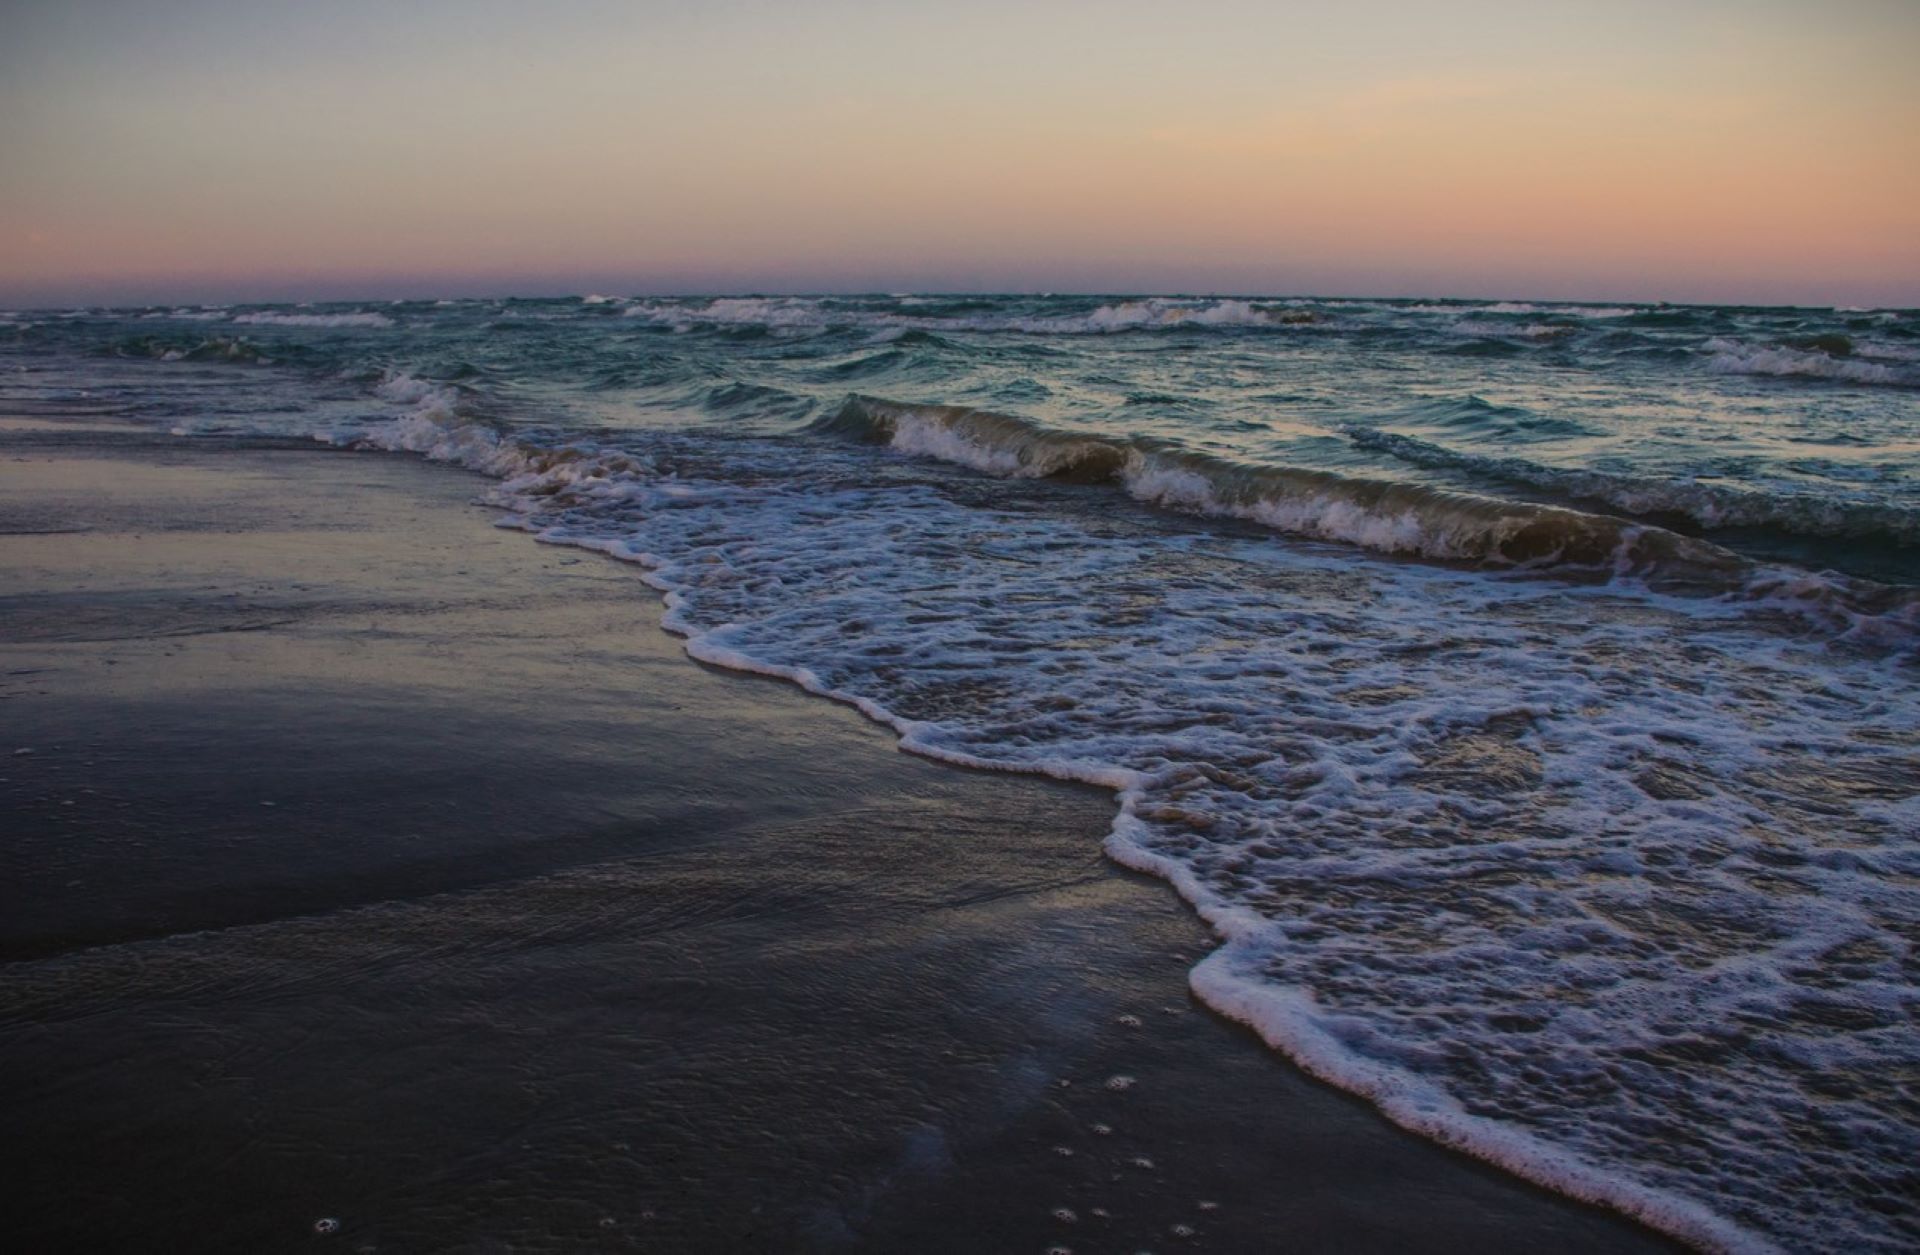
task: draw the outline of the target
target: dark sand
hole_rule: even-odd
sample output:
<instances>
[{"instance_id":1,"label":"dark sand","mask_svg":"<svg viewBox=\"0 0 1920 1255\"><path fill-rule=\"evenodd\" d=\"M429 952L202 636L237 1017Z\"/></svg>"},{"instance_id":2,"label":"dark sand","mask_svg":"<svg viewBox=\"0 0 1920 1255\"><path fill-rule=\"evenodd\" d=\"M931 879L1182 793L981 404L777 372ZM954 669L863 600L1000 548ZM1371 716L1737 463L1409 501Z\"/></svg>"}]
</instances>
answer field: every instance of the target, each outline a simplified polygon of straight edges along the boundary
<instances>
[{"instance_id":1,"label":"dark sand","mask_svg":"<svg viewBox=\"0 0 1920 1255\"><path fill-rule=\"evenodd\" d=\"M1640 1250L1663 1246L1644 1231L1401 1133L1357 1101L1313 1082L1188 998L1184 974L1209 940L1171 891L1101 859L1110 798L1036 779L959 771L899 755L886 731L783 684L708 670L686 660L633 569L489 527L473 477L394 456L197 440L45 419L0 423L0 1050L8 1250L241 1251L877 1250L882 1251Z\"/></svg>"}]
</instances>

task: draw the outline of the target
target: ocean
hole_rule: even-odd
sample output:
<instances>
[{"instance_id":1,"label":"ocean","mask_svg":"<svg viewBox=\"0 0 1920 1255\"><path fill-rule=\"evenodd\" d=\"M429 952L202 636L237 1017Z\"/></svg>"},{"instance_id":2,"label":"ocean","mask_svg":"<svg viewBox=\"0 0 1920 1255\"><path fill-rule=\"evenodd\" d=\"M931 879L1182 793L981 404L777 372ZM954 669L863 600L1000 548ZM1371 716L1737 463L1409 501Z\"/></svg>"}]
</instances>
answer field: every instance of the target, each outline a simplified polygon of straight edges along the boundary
<instances>
[{"instance_id":1,"label":"ocean","mask_svg":"<svg viewBox=\"0 0 1920 1255\"><path fill-rule=\"evenodd\" d=\"M895 728L907 751L965 766L1044 774L1111 787L1119 803L1107 853L1170 881L1222 938L1191 974L1194 992L1313 1074L1368 1098L1398 1124L1694 1242L1729 1249L1910 1249L1920 1226L1920 311L1394 300L923 296L591 298L24 311L0 315L0 414L113 415L190 441L265 436L428 456L484 473L505 526L644 565L696 659L787 678Z\"/></svg>"}]
</instances>

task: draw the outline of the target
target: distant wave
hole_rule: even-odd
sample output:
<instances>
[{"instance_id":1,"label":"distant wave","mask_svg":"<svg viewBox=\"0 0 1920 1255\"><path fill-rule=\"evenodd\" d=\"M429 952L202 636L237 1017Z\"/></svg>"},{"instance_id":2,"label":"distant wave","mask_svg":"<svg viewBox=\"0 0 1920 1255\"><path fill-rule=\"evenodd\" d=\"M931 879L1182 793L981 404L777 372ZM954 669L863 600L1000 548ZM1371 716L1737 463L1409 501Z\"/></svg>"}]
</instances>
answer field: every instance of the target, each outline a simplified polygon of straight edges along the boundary
<instances>
[{"instance_id":1,"label":"distant wave","mask_svg":"<svg viewBox=\"0 0 1920 1255\"><path fill-rule=\"evenodd\" d=\"M1498 302L1484 308L1484 312L1491 314L1535 314L1540 313L1589 319L1610 319L1630 316L1643 311L1638 307L1592 306L1526 303L1522 302Z\"/></svg>"},{"instance_id":2,"label":"distant wave","mask_svg":"<svg viewBox=\"0 0 1920 1255\"><path fill-rule=\"evenodd\" d=\"M1192 301L1158 298L1106 304L1083 316L1020 320L1013 330L1042 334L1099 334L1135 330L1162 330L1182 328L1263 328L1307 326L1321 320L1310 312L1291 307L1240 300Z\"/></svg>"},{"instance_id":3,"label":"distant wave","mask_svg":"<svg viewBox=\"0 0 1920 1255\"><path fill-rule=\"evenodd\" d=\"M349 313L327 314L312 314L265 312L256 312L237 315L232 319L235 324L315 328L337 328L360 327L380 328L394 326L393 319L376 312L360 311Z\"/></svg>"},{"instance_id":4,"label":"distant wave","mask_svg":"<svg viewBox=\"0 0 1920 1255\"><path fill-rule=\"evenodd\" d=\"M170 310L149 312L140 316L144 320L193 321L219 321L228 318L230 312L224 307L211 307L202 309L176 308Z\"/></svg>"},{"instance_id":5,"label":"distant wave","mask_svg":"<svg viewBox=\"0 0 1920 1255\"><path fill-rule=\"evenodd\" d=\"M212 334L186 335L161 333L121 337L107 342L101 349L112 356L146 358L167 362L189 361L202 362L219 361L252 364L270 364L277 359L262 346L247 337Z\"/></svg>"},{"instance_id":6,"label":"distant wave","mask_svg":"<svg viewBox=\"0 0 1920 1255\"><path fill-rule=\"evenodd\" d=\"M1102 305L1082 314L1024 316L958 311L950 314L898 312L927 306L900 302L896 311L843 307L815 298L780 297L776 298L719 298L703 303L657 300L634 302L623 313L683 331L702 326L757 326L775 330L862 326L926 330L965 330L1040 335L1098 335L1122 332L1203 329L1297 328L1325 321L1324 316L1286 302L1257 302L1237 299L1145 298Z\"/></svg>"},{"instance_id":7,"label":"distant wave","mask_svg":"<svg viewBox=\"0 0 1920 1255\"><path fill-rule=\"evenodd\" d=\"M1506 301L1483 303L1467 301L1453 301L1409 304L1385 304L1382 308L1404 313L1463 315L1539 315L1600 320L1626 317L1648 312L1642 307L1625 307Z\"/></svg>"},{"instance_id":8,"label":"distant wave","mask_svg":"<svg viewBox=\"0 0 1920 1255\"><path fill-rule=\"evenodd\" d=\"M1522 323L1489 322L1484 319L1462 319L1452 324L1450 329L1454 334L1494 338L1516 338L1534 341L1547 341L1563 339L1573 334L1576 329L1569 324L1528 322Z\"/></svg>"},{"instance_id":9,"label":"distant wave","mask_svg":"<svg viewBox=\"0 0 1920 1255\"><path fill-rule=\"evenodd\" d=\"M1841 337L1822 337L1835 344L1801 347L1785 344L1759 346L1722 338L1710 339L1702 348L1710 354L1706 366L1716 373L1841 381L1853 384L1920 387L1920 370L1855 355L1850 342ZM1841 343L1847 346L1843 351L1834 351Z\"/></svg>"}]
</instances>

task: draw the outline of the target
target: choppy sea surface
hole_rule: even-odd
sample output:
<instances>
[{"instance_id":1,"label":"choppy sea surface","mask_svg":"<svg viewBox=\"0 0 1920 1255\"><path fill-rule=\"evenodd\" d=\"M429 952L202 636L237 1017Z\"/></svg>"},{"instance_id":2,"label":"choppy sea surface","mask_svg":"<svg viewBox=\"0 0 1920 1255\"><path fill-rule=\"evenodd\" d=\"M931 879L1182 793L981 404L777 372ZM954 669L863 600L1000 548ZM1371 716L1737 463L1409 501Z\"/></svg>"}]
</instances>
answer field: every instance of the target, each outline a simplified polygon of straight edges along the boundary
<instances>
[{"instance_id":1,"label":"choppy sea surface","mask_svg":"<svg viewBox=\"0 0 1920 1255\"><path fill-rule=\"evenodd\" d=\"M640 299L573 299L28 311L0 314L0 413L115 414L180 436L256 433L423 454L487 473L513 526L644 564L696 658L790 678L892 725L911 751L960 763L1098 782L1118 792L1111 856L1168 878L1224 938L1191 976L1196 993L1316 1074L1368 1097L1399 1123L1711 1248L1901 1250L1920 1243L1920 311L1287 299L912 296Z\"/></svg>"}]
</instances>

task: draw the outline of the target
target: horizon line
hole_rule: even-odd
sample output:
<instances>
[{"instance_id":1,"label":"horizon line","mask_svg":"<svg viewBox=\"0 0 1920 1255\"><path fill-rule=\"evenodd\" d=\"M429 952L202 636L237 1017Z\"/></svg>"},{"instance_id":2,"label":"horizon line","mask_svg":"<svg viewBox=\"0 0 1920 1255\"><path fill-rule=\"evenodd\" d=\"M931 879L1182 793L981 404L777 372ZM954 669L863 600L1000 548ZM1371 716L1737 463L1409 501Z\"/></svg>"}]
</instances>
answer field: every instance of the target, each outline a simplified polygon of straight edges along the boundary
<instances>
[{"instance_id":1,"label":"horizon line","mask_svg":"<svg viewBox=\"0 0 1920 1255\"><path fill-rule=\"evenodd\" d=\"M1553 297L1506 294L1494 296L1449 295L1433 291L1389 295L1237 290L1163 289L991 289L987 288L925 289L832 288L802 289L725 287L708 290L665 290L630 292L582 290L520 291L503 290L455 295L384 296L377 295L252 299L237 297L221 299L186 298L122 301L72 301L33 305L0 303L0 312L12 314L59 313L86 310L153 310L171 306L214 310L245 306L400 305L433 302L611 300L615 301L756 299L783 300L982 298L1157 300L1356 302L1400 303L1422 301L1468 304L1523 303L1537 305L1633 305L1674 308L1808 309L1841 312L1920 312L1920 298L1913 304L1804 301L1704 300L1617 296Z\"/></svg>"}]
</instances>

